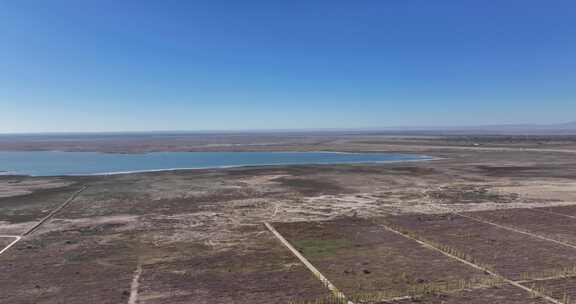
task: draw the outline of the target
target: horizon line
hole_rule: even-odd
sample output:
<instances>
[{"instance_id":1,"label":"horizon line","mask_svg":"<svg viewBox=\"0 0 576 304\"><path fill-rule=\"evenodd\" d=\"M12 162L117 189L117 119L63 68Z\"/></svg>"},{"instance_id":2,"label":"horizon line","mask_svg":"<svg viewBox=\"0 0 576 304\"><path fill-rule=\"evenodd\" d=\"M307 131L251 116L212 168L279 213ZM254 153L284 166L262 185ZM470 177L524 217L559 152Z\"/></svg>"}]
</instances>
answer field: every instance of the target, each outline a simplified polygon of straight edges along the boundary
<instances>
[{"instance_id":1,"label":"horizon line","mask_svg":"<svg viewBox=\"0 0 576 304\"><path fill-rule=\"evenodd\" d=\"M545 128L549 130L555 128L564 129L567 127L576 130L576 121L571 122L555 123L551 124L535 123L494 124L462 125L415 126L413 125L397 126L365 127L347 128L328 127L324 128L294 128L260 129L221 129L173 130L131 130L83 131L14 131L4 132L0 131L0 135L72 135L76 134L80 135L85 134L138 134L155 133L159 134L196 133L265 133L306 132L367 132L390 131L458 131L475 130L477 131L488 128L492 131L496 128Z\"/></svg>"}]
</instances>

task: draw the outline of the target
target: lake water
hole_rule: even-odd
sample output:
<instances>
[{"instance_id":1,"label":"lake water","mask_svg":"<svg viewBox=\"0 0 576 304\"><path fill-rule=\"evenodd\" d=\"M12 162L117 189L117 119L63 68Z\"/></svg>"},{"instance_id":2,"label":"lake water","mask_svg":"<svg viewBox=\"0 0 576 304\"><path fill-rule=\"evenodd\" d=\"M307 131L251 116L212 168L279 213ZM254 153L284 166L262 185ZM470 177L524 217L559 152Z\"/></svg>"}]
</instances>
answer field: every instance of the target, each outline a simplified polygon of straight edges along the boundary
<instances>
[{"instance_id":1,"label":"lake water","mask_svg":"<svg viewBox=\"0 0 576 304\"><path fill-rule=\"evenodd\" d=\"M414 155L383 153L343 153L321 152L160 152L141 154L111 154L92 152L68 152L35 151L31 152L0 152L0 174L15 174L39 176L68 175L86 175L181 169L191 169L225 167L271 165L324 164L342 164L421 160L430 159L430 157L419 155Z\"/></svg>"}]
</instances>

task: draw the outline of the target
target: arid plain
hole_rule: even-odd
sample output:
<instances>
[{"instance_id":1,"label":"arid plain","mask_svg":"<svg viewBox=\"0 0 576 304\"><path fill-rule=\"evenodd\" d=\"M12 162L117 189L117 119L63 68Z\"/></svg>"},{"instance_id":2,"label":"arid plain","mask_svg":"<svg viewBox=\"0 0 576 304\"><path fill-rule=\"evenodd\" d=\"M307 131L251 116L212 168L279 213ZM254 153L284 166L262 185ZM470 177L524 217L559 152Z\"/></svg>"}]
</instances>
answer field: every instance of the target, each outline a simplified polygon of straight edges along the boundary
<instances>
[{"instance_id":1,"label":"arid plain","mask_svg":"<svg viewBox=\"0 0 576 304\"><path fill-rule=\"evenodd\" d=\"M99 151L113 153L141 153L151 151L307 151L394 152L433 155L436 160L379 164L274 166L171 171L101 176L48 177L0 176L0 303L199 303L371 303L575 303L576 294L576 136L386 136L378 134L269 134L261 135L187 135L121 138L107 137L88 141L68 139L46 141L32 138L17 141L0 139L0 150L42 150ZM314 269L297 257L271 230L282 236Z\"/></svg>"}]
</instances>

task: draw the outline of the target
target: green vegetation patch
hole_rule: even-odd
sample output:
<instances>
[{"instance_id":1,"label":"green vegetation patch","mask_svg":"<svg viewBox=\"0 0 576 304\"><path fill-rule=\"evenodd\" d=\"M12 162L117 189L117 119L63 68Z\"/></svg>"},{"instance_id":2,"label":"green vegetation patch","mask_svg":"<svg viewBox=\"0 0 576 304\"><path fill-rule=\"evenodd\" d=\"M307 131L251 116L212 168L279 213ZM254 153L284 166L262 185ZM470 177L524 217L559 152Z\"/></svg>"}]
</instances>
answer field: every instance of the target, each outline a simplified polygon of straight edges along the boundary
<instances>
[{"instance_id":1,"label":"green vegetation patch","mask_svg":"<svg viewBox=\"0 0 576 304\"><path fill-rule=\"evenodd\" d=\"M352 246L351 240L343 239L303 239L301 240L296 240L293 244L301 253L307 257L324 257L329 256L336 255L337 251L348 247Z\"/></svg>"}]
</instances>

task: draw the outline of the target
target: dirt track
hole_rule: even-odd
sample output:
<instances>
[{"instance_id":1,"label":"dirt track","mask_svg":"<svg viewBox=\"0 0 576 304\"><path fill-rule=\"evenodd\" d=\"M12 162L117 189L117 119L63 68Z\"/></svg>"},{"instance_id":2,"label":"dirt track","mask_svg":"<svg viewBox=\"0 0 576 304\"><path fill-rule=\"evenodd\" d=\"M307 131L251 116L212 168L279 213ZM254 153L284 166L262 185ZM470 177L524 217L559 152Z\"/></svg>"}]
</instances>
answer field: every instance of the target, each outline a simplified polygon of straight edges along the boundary
<instances>
[{"instance_id":1,"label":"dirt track","mask_svg":"<svg viewBox=\"0 0 576 304\"><path fill-rule=\"evenodd\" d=\"M274 222L314 222L344 218L370 219L413 213L435 214L441 212L433 206L440 204L459 213L484 210L560 206L576 204L576 192L556 190L576 188L576 161L571 153L532 151L513 152L502 149L434 148L433 141L426 144L359 143L338 139L312 144L299 142L289 146L274 145L274 149L376 151L423 153L443 158L439 161L363 165L286 166L164 172L92 177L66 177L58 179L59 187L41 187L41 183L53 184L55 180L21 177L0 177L3 187L24 183L38 187L30 193L13 192L12 196L0 198L0 235L19 235L32 228L84 184L91 186L71 203L0 257L0 285L3 291L0 302L13 303L32 303L40 297L47 303L127 303L135 292L132 288L138 263L143 265L138 288L138 303L284 303L288 301L321 298L329 293L309 271L266 231L262 224L273 216ZM569 149L569 143L544 149ZM349 261L354 265L354 251L349 251ZM575 216L567 211L554 211ZM511 296L516 293L500 291Z\"/></svg>"}]
</instances>

